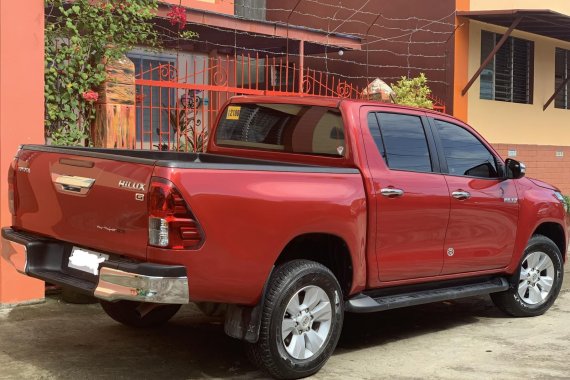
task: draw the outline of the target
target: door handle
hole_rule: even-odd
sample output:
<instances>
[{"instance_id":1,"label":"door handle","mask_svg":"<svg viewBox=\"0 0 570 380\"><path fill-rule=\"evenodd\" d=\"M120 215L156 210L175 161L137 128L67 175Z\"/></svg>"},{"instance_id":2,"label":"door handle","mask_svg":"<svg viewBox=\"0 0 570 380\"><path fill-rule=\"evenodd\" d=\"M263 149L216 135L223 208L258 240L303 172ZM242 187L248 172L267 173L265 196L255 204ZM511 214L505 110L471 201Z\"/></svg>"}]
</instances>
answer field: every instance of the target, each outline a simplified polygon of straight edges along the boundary
<instances>
[{"instance_id":1,"label":"door handle","mask_svg":"<svg viewBox=\"0 0 570 380\"><path fill-rule=\"evenodd\" d=\"M400 189L394 188L382 188L380 192L382 194L381 195L392 198L397 197L401 197L404 193L404 191Z\"/></svg>"},{"instance_id":2,"label":"door handle","mask_svg":"<svg viewBox=\"0 0 570 380\"><path fill-rule=\"evenodd\" d=\"M79 194L84 195L88 192L93 185L96 179L78 176L60 175L52 172L52 179L56 186L60 191L70 192Z\"/></svg>"},{"instance_id":3,"label":"door handle","mask_svg":"<svg viewBox=\"0 0 570 380\"><path fill-rule=\"evenodd\" d=\"M465 200L470 198L471 196L472 195L468 192L461 190L456 191L452 192L452 196L457 199L460 200Z\"/></svg>"}]
</instances>

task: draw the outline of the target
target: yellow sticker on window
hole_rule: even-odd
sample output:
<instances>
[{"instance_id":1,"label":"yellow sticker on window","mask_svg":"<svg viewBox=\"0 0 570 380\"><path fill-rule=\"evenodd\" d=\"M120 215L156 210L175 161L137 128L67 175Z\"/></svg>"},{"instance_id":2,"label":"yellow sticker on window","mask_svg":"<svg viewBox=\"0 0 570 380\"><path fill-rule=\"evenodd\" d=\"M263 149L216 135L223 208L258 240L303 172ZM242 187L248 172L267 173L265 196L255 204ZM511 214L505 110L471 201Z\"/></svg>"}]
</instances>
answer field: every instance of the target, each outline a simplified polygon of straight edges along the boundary
<instances>
[{"instance_id":1,"label":"yellow sticker on window","mask_svg":"<svg viewBox=\"0 0 570 380\"><path fill-rule=\"evenodd\" d=\"M241 108L240 106L230 106L227 108L226 119L231 120L239 120L239 119Z\"/></svg>"}]
</instances>

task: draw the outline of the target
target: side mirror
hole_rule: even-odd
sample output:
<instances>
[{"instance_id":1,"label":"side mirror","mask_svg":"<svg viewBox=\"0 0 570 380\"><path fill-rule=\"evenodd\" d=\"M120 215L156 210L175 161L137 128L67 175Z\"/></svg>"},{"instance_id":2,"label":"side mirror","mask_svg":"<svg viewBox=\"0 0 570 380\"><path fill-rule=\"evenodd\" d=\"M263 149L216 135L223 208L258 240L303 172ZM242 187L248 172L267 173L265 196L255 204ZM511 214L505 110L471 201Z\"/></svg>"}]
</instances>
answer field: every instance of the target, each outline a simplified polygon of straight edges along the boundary
<instances>
[{"instance_id":1,"label":"side mirror","mask_svg":"<svg viewBox=\"0 0 570 380\"><path fill-rule=\"evenodd\" d=\"M526 167L524 164L513 159L509 158L505 160L506 172L506 178L509 179L519 179L525 176L526 171Z\"/></svg>"}]
</instances>

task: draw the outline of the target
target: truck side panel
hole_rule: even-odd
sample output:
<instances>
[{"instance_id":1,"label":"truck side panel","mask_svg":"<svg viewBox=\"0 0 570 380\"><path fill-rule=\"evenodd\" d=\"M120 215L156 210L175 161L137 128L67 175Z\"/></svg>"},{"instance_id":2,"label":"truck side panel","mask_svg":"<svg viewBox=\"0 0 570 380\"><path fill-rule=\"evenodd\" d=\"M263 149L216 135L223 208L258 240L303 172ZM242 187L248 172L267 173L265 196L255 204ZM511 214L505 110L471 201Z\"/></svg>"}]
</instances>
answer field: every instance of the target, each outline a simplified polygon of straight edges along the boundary
<instances>
[{"instance_id":1,"label":"truck side panel","mask_svg":"<svg viewBox=\"0 0 570 380\"><path fill-rule=\"evenodd\" d=\"M367 205L361 175L356 170L354 174L322 173L195 169L175 169L156 167L153 175L171 180L180 191L198 220L206 236L203 246L195 251L172 251L149 247L147 251L147 260L167 264L182 264L188 268L190 294L191 300L254 304L258 300L273 265L286 245L297 236L309 233L323 233L338 236L345 241L352 256L353 272L352 293L362 290L365 285L366 265L365 255L367 212Z\"/></svg>"}]
</instances>

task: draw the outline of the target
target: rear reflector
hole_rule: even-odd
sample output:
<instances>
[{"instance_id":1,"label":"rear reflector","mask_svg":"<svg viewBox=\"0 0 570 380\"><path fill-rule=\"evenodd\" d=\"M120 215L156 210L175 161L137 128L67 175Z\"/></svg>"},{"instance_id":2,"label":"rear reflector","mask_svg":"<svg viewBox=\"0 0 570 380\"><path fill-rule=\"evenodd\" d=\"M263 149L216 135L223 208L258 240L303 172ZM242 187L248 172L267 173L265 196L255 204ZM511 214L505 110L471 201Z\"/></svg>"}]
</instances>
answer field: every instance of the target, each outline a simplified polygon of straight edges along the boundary
<instances>
[{"instance_id":1,"label":"rear reflector","mask_svg":"<svg viewBox=\"0 0 570 380\"><path fill-rule=\"evenodd\" d=\"M200 226L179 191L170 181L162 178L153 178L150 183L148 204L149 214L149 244L153 246L161 247L180 250L183 249L195 249L199 247L203 240L203 234Z\"/></svg>"},{"instance_id":2,"label":"rear reflector","mask_svg":"<svg viewBox=\"0 0 570 380\"><path fill-rule=\"evenodd\" d=\"M11 214L15 216L17 211L18 205L18 200L16 196L17 187L16 182L16 173L18 164L18 160L21 150L20 146L15 157L11 163L8 172L8 194L9 210Z\"/></svg>"},{"instance_id":3,"label":"rear reflector","mask_svg":"<svg viewBox=\"0 0 570 380\"><path fill-rule=\"evenodd\" d=\"M168 227L168 223L165 219L152 217L149 217L149 244L152 245L162 247L167 247L169 244Z\"/></svg>"}]
</instances>

